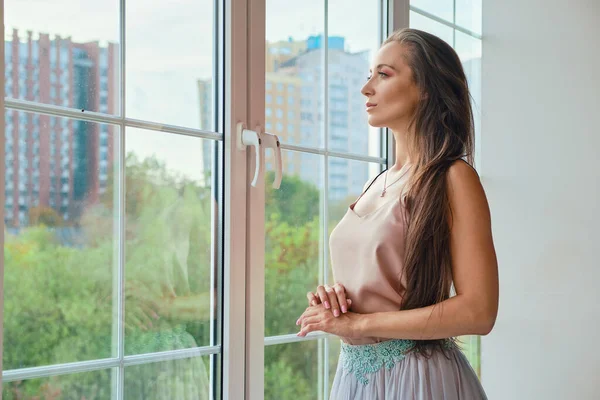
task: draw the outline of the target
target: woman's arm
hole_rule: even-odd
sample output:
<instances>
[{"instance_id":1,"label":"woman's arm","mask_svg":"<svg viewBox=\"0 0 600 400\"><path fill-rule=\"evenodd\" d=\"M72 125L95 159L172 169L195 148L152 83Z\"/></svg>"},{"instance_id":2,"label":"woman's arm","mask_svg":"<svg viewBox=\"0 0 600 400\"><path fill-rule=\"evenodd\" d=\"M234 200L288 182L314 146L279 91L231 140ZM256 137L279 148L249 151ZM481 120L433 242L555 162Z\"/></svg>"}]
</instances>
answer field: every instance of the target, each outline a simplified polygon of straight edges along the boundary
<instances>
[{"instance_id":1,"label":"woman's arm","mask_svg":"<svg viewBox=\"0 0 600 400\"><path fill-rule=\"evenodd\" d=\"M497 316L499 291L497 260L492 238L490 214L488 203L477 173L466 163L459 161L451 166L447 175L448 183L448 196L452 212L451 225L451 249L453 278L456 296L433 306L410 310L378 313L361 315L358 319L356 328L358 337L377 337L411 339L438 339L469 334L486 335L492 330Z\"/></svg>"}]
</instances>

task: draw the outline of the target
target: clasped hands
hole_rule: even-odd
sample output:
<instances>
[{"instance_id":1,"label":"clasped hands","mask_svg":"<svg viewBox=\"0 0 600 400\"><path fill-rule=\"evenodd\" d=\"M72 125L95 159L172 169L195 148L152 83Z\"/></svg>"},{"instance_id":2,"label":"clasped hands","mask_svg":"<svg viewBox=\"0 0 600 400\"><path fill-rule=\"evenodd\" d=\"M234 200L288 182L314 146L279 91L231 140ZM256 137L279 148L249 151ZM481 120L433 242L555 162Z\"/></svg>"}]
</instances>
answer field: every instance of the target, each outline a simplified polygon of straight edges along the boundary
<instances>
[{"instance_id":1,"label":"clasped hands","mask_svg":"<svg viewBox=\"0 0 600 400\"><path fill-rule=\"evenodd\" d=\"M358 324L359 314L353 312L349 310L352 304L352 300L347 298L345 289L343 285L336 283L333 287L326 285L318 285L316 293L307 292L308 307L296 322L296 325L300 325L301 329L297 336L303 337L310 332L315 331L321 331L343 337L353 338L358 336Z\"/></svg>"}]
</instances>

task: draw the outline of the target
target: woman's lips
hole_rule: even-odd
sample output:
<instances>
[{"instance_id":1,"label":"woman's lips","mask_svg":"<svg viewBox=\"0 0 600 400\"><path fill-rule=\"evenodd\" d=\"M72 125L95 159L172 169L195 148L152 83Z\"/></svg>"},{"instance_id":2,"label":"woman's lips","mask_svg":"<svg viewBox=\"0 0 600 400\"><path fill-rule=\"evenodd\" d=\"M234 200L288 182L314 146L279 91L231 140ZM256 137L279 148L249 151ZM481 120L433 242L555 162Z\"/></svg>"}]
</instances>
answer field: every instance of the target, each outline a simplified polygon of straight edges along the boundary
<instances>
[{"instance_id":1,"label":"woman's lips","mask_svg":"<svg viewBox=\"0 0 600 400\"><path fill-rule=\"evenodd\" d=\"M366 111L370 111L371 110L375 107L376 107L377 104L373 103L366 103Z\"/></svg>"}]
</instances>

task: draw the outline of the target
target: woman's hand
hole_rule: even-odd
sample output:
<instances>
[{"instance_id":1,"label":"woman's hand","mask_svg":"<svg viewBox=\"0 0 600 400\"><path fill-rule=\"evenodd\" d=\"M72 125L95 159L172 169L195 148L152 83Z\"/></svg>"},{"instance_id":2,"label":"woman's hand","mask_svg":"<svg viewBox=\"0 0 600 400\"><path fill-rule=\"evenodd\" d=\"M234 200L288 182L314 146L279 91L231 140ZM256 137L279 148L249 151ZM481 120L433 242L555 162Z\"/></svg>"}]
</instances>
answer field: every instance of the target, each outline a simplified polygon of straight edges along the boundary
<instances>
[{"instance_id":1,"label":"woman's hand","mask_svg":"<svg viewBox=\"0 0 600 400\"><path fill-rule=\"evenodd\" d=\"M318 285L316 293L308 292L307 295L309 306L315 306L322 303L326 309L330 309L334 316L337 317L341 314L347 313L348 309L351 305L351 300L346 298L346 292L344 286L337 282L333 287L326 285Z\"/></svg>"},{"instance_id":2,"label":"woman's hand","mask_svg":"<svg viewBox=\"0 0 600 400\"><path fill-rule=\"evenodd\" d=\"M124 318L125 327L129 330L133 331L137 329L143 331L147 331L153 328L161 313L161 307L159 302L152 296L151 291L142 284L136 281L127 283L124 293L124 299L126 304Z\"/></svg>"},{"instance_id":3,"label":"woman's hand","mask_svg":"<svg viewBox=\"0 0 600 400\"><path fill-rule=\"evenodd\" d=\"M321 331L343 337L352 338L360 338L358 326L360 314L351 312L347 312L338 317L334 317L330 311L321 304L317 305L308 307L296 322L296 325L301 325L301 330L296 336L303 337L310 332L317 331Z\"/></svg>"}]
</instances>

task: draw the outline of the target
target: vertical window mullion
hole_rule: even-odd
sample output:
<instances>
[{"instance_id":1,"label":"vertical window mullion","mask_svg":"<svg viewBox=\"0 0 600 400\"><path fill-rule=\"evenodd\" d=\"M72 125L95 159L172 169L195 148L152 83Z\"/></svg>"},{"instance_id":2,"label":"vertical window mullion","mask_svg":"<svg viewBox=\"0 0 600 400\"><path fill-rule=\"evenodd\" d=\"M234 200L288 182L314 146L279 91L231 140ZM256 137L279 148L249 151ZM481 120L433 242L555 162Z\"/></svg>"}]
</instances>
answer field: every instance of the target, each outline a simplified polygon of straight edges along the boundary
<instances>
[{"instance_id":1,"label":"vertical window mullion","mask_svg":"<svg viewBox=\"0 0 600 400\"><path fill-rule=\"evenodd\" d=\"M124 291L125 287L125 267L126 213L125 205L126 201L126 163L126 139L125 135L126 101L126 22L126 0L119 0L119 9L120 59L119 67L120 85L120 118L118 142L115 146L119 161L118 165L119 173L117 196L118 196L118 231L116 235L118 246L118 254L116 286L117 296L116 306L117 310L116 317L117 334L112 336L117 338L117 357L119 361L119 366L116 372L116 396L112 397L120 400L124 400L124 353L125 331L124 327L125 307ZM115 390L115 383L113 382L113 390Z\"/></svg>"},{"instance_id":2,"label":"vertical window mullion","mask_svg":"<svg viewBox=\"0 0 600 400\"><path fill-rule=\"evenodd\" d=\"M453 25L457 26L456 25L456 0L453 0L453 21L452 19ZM452 47L455 48L456 48L456 29L453 29L453 40Z\"/></svg>"},{"instance_id":3,"label":"vertical window mullion","mask_svg":"<svg viewBox=\"0 0 600 400\"><path fill-rule=\"evenodd\" d=\"M328 267L329 263L328 238L328 220L329 196L327 195L329 187L329 109L329 21L329 0L324 0L324 23L323 46L323 78L324 82L323 93L323 121L324 143L325 152L323 169L324 173L323 188L324 192L322 196L324 206L322 223L323 225L323 255L324 259L320 266L320 272L321 280L324 284L328 283ZM329 376L328 372L329 368L329 338L319 339L318 349L323 353L319 355L319 379L324 399L328 399Z\"/></svg>"},{"instance_id":4,"label":"vertical window mullion","mask_svg":"<svg viewBox=\"0 0 600 400\"><path fill-rule=\"evenodd\" d=\"M5 211L5 162L0 162L0 186L3 188L0 192L0 210L2 217L2 221L4 221ZM0 96L0 108L1 112L0 121L0 150L5 151L5 112L4 95ZM4 307L4 296L0 296L0 372L3 371L3 345L4 317L3 313ZM0 252L0 289L4 294L4 238L4 228L0 234L1 247ZM0 80L3 90L6 86L5 81L5 64L3 61L0 65ZM0 20L4 27L4 2L0 1ZM3 58L5 57L5 39L0 44L0 52ZM2 379L0 379L0 398L2 391Z\"/></svg>"}]
</instances>

